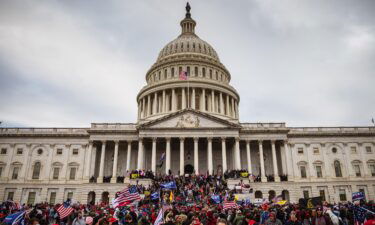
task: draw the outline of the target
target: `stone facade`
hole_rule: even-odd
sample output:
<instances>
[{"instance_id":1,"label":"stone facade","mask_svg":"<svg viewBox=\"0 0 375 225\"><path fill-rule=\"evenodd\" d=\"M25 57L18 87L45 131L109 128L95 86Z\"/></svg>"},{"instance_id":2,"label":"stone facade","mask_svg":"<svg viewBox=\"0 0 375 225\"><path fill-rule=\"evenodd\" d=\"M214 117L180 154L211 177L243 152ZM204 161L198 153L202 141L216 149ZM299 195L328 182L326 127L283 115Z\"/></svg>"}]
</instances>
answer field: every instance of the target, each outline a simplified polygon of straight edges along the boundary
<instances>
[{"instance_id":1,"label":"stone facade","mask_svg":"<svg viewBox=\"0 0 375 225\"><path fill-rule=\"evenodd\" d=\"M239 95L230 84L231 75L221 62L215 50L207 43L199 38L194 31L196 23L188 12L181 22L182 32L180 36L168 44L162 49L156 62L146 74L147 85L143 87L137 97L138 109L138 121L134 123L93 123L89 128L0 128L0 200L12 199L21 203L46 201L58 203L68 198L84 203L94 201L109 201L130 179L123 180L117 177L127 176L129 171L137 169L151 170L155 173L166 173L170 170L175 174L200 173L221 174L224 170L245 169L252 174L261 176L261 183L245 179L244 182L250 182L252 190L251 197L266 197L282 194L286 198L293 202L304 196L322 196L330 202L351 200L351 192L364 191L368 200L375 200L375 127L288 127L283 123L239 123ZM157 165L164 153L165 159L161 169ZM273 175L274 181L267 180L266 175ZM239 180L229 180L230 185L234 185ZM145 183L150 181L140 180Z\"/></svg>"}]
</instances>

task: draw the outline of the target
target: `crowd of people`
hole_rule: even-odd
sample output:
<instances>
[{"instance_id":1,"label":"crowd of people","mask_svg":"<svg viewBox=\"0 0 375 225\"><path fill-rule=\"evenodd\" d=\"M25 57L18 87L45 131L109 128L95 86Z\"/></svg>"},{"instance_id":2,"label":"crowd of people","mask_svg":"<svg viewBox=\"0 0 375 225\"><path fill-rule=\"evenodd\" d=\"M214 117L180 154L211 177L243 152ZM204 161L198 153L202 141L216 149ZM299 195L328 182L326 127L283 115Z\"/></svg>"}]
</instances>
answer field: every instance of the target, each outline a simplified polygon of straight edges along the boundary
<instances>
[{"instance_id":1,"label":"crowd of people","mask_svg":"<svg viewBox=\"0 0 375 225\"><path fill-rule=\"evenodd\" d=\"M5 224L10 222L5 218L20 211L26 211L23 222L24 224L39 225L57 224L66 225L151 225L217 225L278 225L282 224L295 225L344 225L375 224L374 216L375 206L372 202L365 202L330 204L323 202L312 207L295 203L282 203L272 202L256 204L246 201L237 201L234 190L229 190L225 179L221 176L209 176L205 175L195 176L181 176L166 175L153 177L152 184L148 186L138 185L133 186L142 196L141 200L128 203L118 207L113 207L112 203L104 202L95 205L75 203L71 205L72 212L63 219L57 209L62 205L51 205L47 203L42 203L34 205L16 205L12 202L5 202L1 204L0 222ZM164 189L166 183L175 184L171 189ZM228 207L229 203L235 203Z\"/></svg>"}]
</instances>

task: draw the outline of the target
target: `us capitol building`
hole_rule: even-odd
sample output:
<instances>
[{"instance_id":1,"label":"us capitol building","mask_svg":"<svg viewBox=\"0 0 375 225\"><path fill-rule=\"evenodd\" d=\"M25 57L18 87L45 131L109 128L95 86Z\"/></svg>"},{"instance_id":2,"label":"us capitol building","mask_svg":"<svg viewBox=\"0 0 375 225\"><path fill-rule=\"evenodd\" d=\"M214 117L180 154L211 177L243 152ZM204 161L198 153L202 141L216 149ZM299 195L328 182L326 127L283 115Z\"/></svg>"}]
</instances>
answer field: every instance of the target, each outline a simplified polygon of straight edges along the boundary
<instances>
[{"instance_id":1,"label":"us capitol building","mask_svg":"<svg viewBox=\"0 0 375 225\"><path fill-rule=\"evenodd\" d=\"M126 171L138 169L151 170L155 173L168 173L179 174L198 173L221 174L225 171L243 169L261 178L255 183L253 179L242 178L243 182L249 183L252 189L251 198L269 198L279 195L292 202L296 202L299 198L321 196L329 202L350 201L352 192L363 191L367 200L375 200L375 127L289 127L284 123L242 123L239 119L239 109L240 95L230 84L231 74L221 62L217 53L210 44L199 38L195 32L196 22L191 18L190 7L187 6L186 16L180 23L182 30L181 34L162 49L156 61L146 73L146 84L140 91L136 99L138 107L138 119L136 123L93 123L87 128L0 128L0 201L10 199L23 203L33 203L42 202L60 203L67 198L71 198L82 203L108 201L114 198L116 192L124 188L124 183L135 182L135 179L120 178L130 174ZM157 165L164 153L166 157L161 168ZM185 73L189 75L187 80L180 79L180 75ZM227 181L231 184L238 183L239 179ZM140 183L148 181L143 179Z\"/></svg>"}]
</instances>

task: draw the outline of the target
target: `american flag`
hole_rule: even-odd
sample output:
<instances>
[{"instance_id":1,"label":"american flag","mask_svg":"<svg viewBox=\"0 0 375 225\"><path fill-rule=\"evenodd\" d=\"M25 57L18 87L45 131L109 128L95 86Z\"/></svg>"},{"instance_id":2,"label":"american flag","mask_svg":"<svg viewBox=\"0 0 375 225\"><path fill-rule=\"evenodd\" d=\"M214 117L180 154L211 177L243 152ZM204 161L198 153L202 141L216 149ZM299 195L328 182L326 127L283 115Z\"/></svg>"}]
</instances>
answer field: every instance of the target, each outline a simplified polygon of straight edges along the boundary
<instances>
[{"instance_id":1,"label":"american flag","mask_svg":"<svg viewBox=\"0 0 375 225\"><path fill-rule=\"evenodd\" d=\"M60 219L62 219L68 216L72 213L74 209L70 206L70 202L69 200L65 202L58 207L57 212L59 213Z\"/></svg>"},{"instance_id":2,"label":"american flag","mask_svg":"<svg viewBox=\"0 0 375 225\"><path fill-rule=\"evenodd\" d=\"M179 75L179 79L182 80L187 80L188 78L188 73L185 71L181 71Z\"/></svg>"},{"instance_id":3,"label":"american flag","mask_svg":"<svg viewBox=\"0 0 375 225\"><path fill-rule=\"evenodd\" d=\"M223 208L224 210L233 208L237 208L237 204L233 201L225 201L224 204Z\"/></svg>"},{"instance_id":4,"label":"american flag","mask_svg":"<svg viewBox=\"0 0 375 225\"><path fill-rule=\"evenodd\" d=\"M133 202L133 201L137 201L141 200L141 198L135 186L129 186L131 187L127 187L123 190L118 193L118 197L113 201L113 206L116 207L127 205Z\"/></svg>"}]
</instances>

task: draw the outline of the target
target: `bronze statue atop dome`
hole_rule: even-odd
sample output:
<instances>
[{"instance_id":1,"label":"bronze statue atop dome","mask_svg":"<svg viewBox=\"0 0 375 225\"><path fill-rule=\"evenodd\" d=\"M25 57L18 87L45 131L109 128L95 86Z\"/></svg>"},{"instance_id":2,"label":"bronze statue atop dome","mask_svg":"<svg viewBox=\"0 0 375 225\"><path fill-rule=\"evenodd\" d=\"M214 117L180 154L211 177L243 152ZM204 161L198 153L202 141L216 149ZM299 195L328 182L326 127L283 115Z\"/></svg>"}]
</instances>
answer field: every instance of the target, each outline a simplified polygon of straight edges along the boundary
<instances>
[{"instance_id":1,"label":"bronze statue atop dome","mask_svg":"<svg viewBox=\"0 0 375 225\"><path fill-rule=\"evenodd\" d=\"M188 1L185 8L186 10L186 18L190 18L191 16L190 12L191 8L189 3Z\"/></svg>"}]
</instances>

